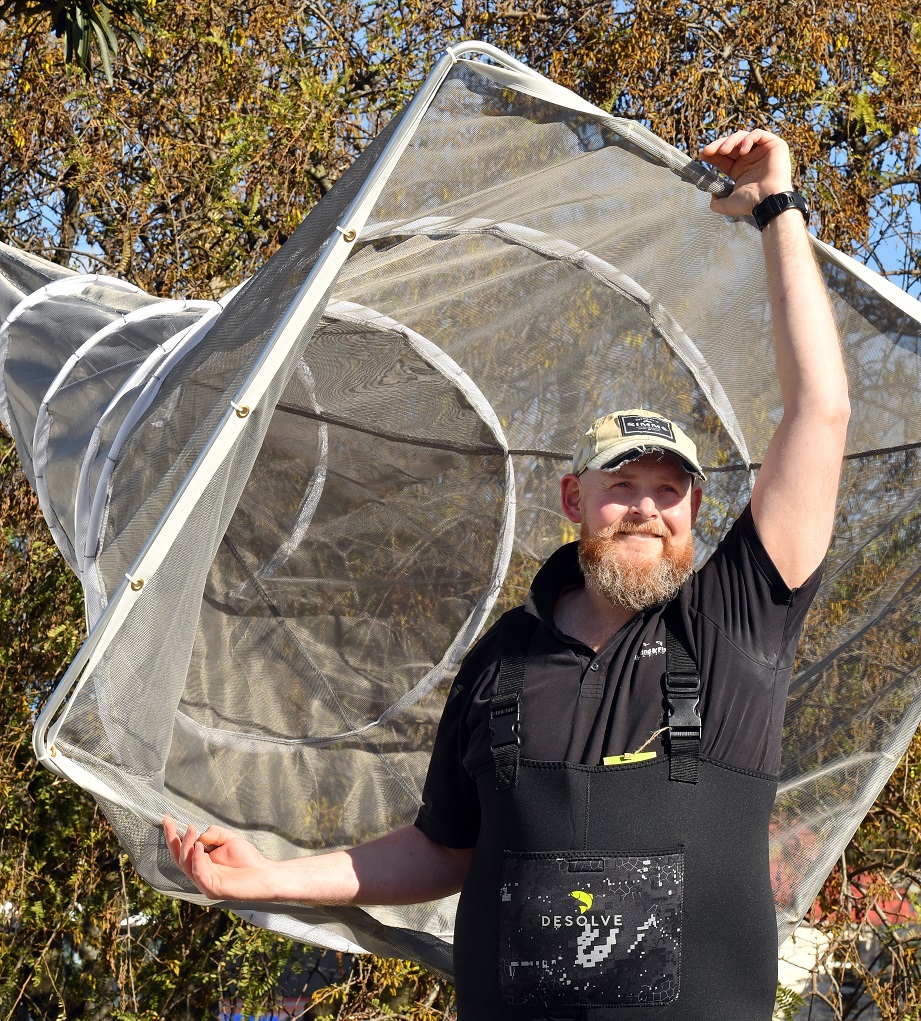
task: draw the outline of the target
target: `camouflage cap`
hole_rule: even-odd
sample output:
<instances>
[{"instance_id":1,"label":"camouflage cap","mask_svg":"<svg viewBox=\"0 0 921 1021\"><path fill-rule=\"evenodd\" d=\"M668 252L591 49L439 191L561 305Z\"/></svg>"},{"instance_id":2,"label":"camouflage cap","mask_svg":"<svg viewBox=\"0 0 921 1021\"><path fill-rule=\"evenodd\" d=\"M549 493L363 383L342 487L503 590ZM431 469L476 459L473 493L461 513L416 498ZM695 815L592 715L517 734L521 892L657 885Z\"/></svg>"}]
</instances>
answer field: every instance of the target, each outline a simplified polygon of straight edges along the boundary
<instances>
[{"instance_id":1,"label":"camouflage cap","mask_svg":"<svg viewBox=\"0 0 921 1021\"><path fill-rule=\"evenodd\" d=\"M580 439L575 449L572 470L577 475L587 469L613 469L626 461L651 452L669 453L678 457L690 474L703 481L706 477L699 463L695 444L680 427L662 415L641 409L632 409L613 413L597 419Z\"/></svg>"}]
</instances>

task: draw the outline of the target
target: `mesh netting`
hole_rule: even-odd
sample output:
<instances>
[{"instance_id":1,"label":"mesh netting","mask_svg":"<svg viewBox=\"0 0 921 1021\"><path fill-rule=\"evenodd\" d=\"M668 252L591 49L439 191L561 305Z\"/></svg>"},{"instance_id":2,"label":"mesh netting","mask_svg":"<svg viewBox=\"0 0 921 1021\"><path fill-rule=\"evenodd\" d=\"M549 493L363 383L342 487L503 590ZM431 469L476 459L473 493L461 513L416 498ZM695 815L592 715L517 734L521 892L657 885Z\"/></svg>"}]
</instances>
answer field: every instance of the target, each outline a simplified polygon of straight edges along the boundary
<instances>
[{"instance_id":1,"label":"mesh netting","mask_svg":"<svg viewBox=\"0 0 921 1021\"><path fill-rule=\"evenodd\" d=\"M160 890L202 901L169 859L156 824L165 812L201 827L214 820L243 831L269 856L290 856L352 845L413 820L444 695L458 662L484 624L521 599L536 568L572 531L558 509L558 483L585 422L619 407L649 406L677 421L695 438L709 477L698 527L698 562L703 562L745 504L762 454L781 414L760 238L752 223L714 216L707 204L726 185L637 126L610 118L538 78L456 60L358 161L275 257L224 307L160 302L106 279L79 277L5 248L0 259L0 406L61 548L84 581L93 633L40 725L42 759L95 793L142 875ZM848 358L853 412L837 522L825 578L807 624L787 709L782 774L772 831L772 865L781 939L796 924L905 748L921 714L916 652L921 335L917 306L827 247L817 248ZM448 973L454 899L432 904L358 910L230 905L248 918L308 942L415 958ZM243 403L261 372L267 381L250 406ZM351 246L336 228L358 225Z\"/></svg>"}]
</instances>

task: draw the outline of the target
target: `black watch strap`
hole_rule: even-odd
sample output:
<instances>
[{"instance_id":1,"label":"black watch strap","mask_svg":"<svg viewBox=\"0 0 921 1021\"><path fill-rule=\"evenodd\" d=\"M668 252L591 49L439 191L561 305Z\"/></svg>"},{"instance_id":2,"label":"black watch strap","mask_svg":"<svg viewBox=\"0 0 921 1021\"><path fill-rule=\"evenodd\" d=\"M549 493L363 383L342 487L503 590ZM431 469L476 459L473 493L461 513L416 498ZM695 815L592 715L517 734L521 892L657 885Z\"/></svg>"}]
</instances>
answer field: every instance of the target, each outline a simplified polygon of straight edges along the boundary
<instances>
[{"instance_id":1,"label":"black watch strap","mask_svg":"<svg viewBox=\"0 0 921 1021\"><path fill-rule=\"evenodd\" d=\"M809 208L804 198L796 191L786 191L770 195L753 208L752 215L759 230L763 230L767 223L786 210L796 207L802 214L804 219L808 224L809 214Z\"/></svg>"}]
</instances>

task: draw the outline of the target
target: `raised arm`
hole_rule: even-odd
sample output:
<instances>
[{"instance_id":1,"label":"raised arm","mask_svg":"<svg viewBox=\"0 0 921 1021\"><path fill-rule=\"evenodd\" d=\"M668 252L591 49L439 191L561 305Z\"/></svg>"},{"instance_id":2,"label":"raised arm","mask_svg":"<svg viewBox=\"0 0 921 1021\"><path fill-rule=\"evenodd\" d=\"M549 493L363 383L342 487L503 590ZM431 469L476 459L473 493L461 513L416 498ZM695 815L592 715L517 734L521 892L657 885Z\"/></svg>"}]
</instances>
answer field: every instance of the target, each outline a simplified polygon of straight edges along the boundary
<instances>
[{"instance_id":1,"label":"raised arm","mask_svg":"<svg viewBox=\"0 0 921 1021\"><path fill-rule=\"evenodd\" d=\"M802 214L793 207L773 218L764 228L762 236L772 310L776 365L784 406L783 417L770 442L752 494L752 512L758 534L786 584L793 589L803 584L821 563L830 542L850 408L841 347L825 287L815 261ZM734 179L736 185L731 196L710 202L714 211L735 216L750 214L754 206L770 195L793 189L789 151L785 141L765 130L736 133L705 146L700 156Z\"/></svg>"},{"instance_id":2,"label":"raised arm","mask_svg":"<svg viewBox=\"0 0 921 1021\"><path fill-rule=\"evenodd\" d=\"M168 817L164 821L165 836L172 858L205 895L216 900L288 903L319 905L406 904L438 899L460 890L472 855L472 849L456 850L434 843L412 824L349 850L280 861L267 860L250 842L229 830L212 825L199 836L191 825L180 838L174 821Z\"/></svg>"}]
</instances>

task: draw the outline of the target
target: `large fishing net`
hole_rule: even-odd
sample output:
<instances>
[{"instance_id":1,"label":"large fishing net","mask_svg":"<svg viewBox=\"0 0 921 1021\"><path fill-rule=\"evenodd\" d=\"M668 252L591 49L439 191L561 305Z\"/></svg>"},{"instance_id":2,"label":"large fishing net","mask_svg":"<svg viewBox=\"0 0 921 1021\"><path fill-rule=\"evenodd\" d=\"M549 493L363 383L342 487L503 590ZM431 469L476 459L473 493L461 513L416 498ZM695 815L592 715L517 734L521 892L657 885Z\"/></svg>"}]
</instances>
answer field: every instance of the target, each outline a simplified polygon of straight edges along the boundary
<instances>
[{"instance_id":1,"label":"large fishing net","mask_svg":"<svg viewBox=\"0 0 921 1021\"><path fill-rule=\"evenodd\" d=\"M201 828L214 820L245 833L270 857L290 857L351 845L413 821L441 707L457 664L484 624L521 599L536 568L572 531L558 510L558 482L584 423L617 407L648 406L676 420L696 438L709 477L697 535L701 563L749 499L752 479L781 413L760 238L754 224L713 215L708 198L729 186L634 123L613 118L485 46L449 50L415 98L255 277L221 303L158 300L110 277L75 274L5 247L0 258L0 408L60 549L84 584L91 635L41 717L34 742L41 761L94 793L140 872L158 890L203 902L168 857L158 822L165 813ZM787 709L782 774L772 827L772 869L781 939L795 926L906 747L921 715L918 627L921 516L921 306L833 249L815 244L848 357L853 409L834 543L802 644ZM447 974L455 901L343 910L230 904L240 915L309 943L416 958Z\"/></svg>"}]
</instances>

